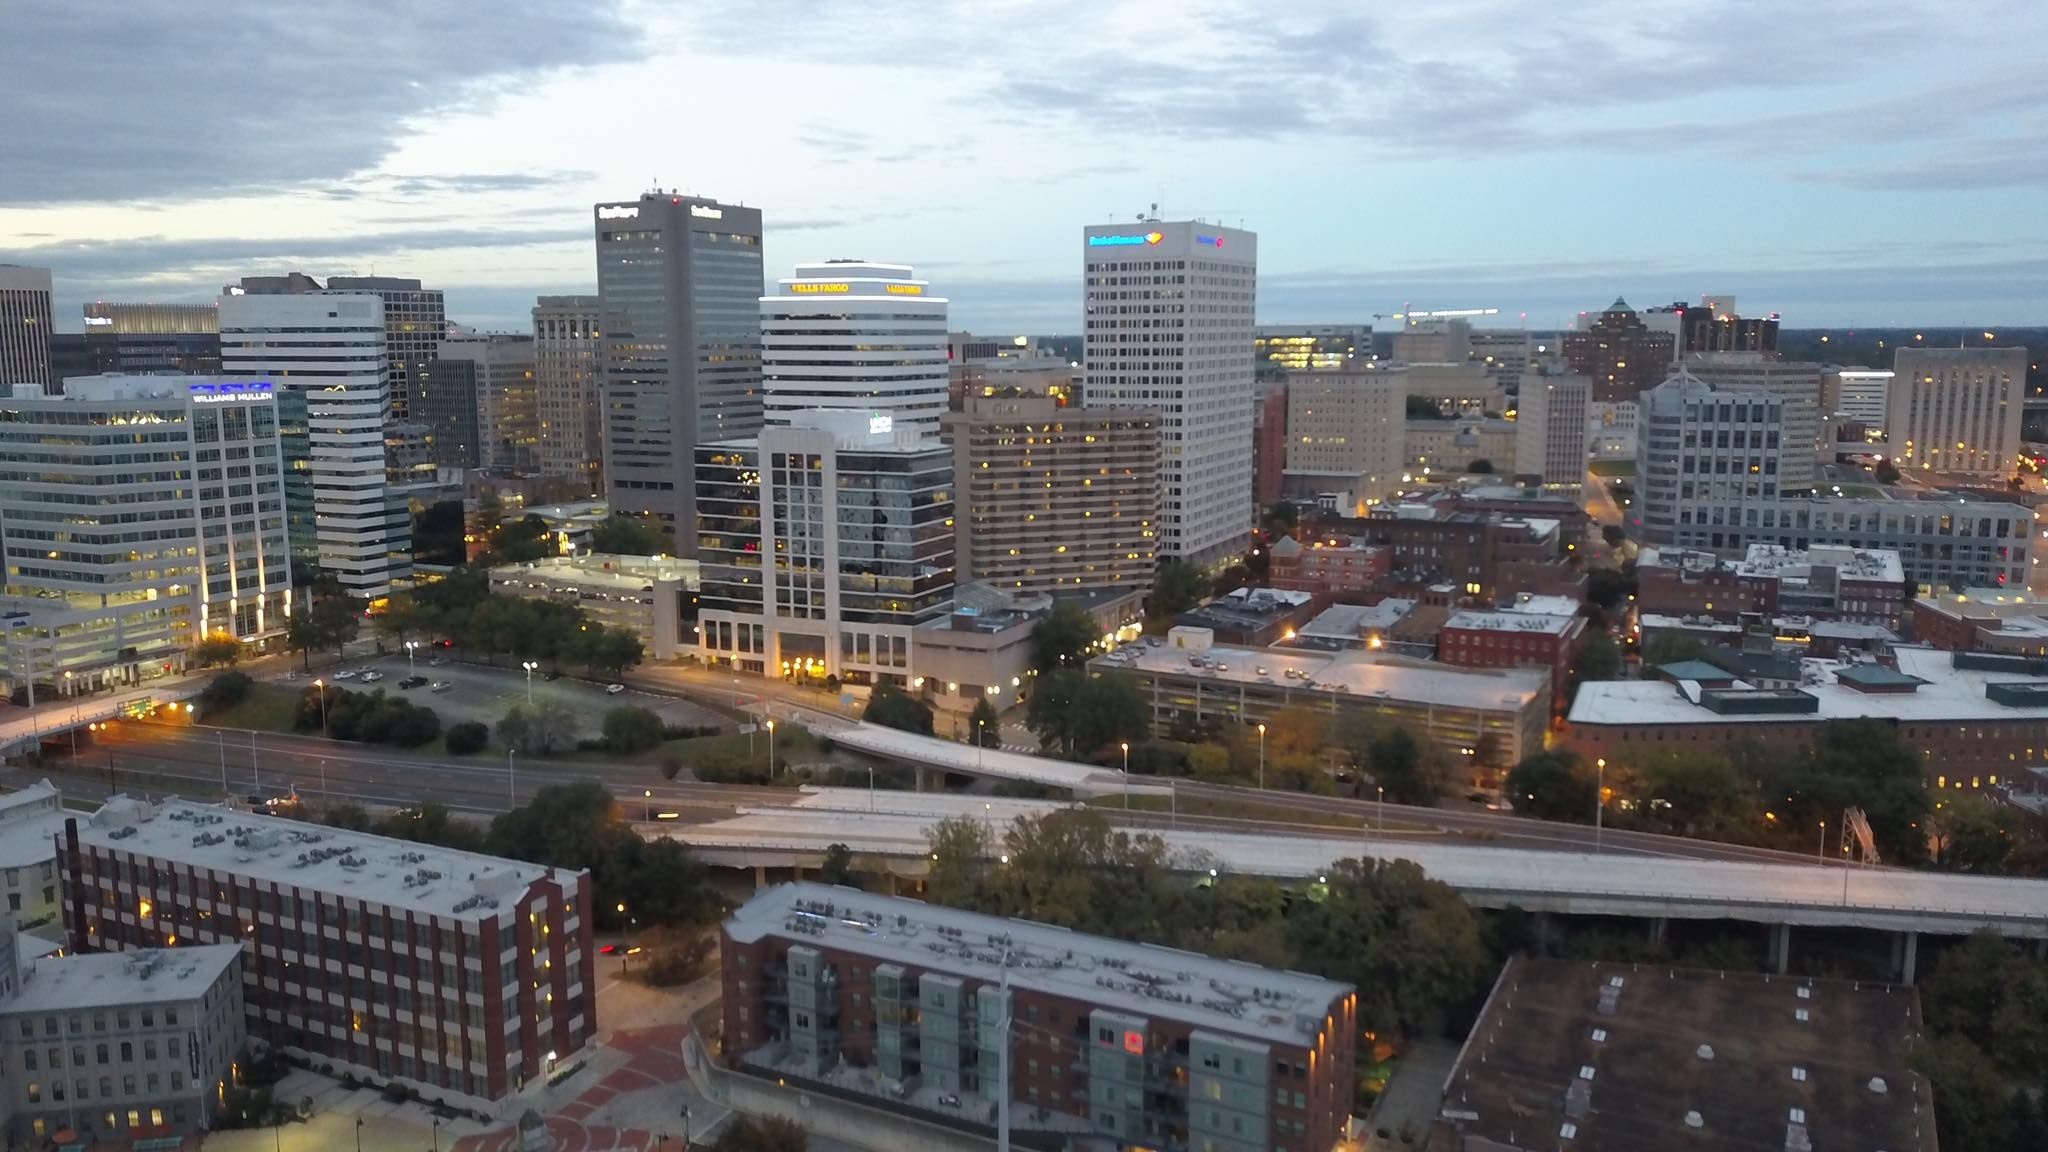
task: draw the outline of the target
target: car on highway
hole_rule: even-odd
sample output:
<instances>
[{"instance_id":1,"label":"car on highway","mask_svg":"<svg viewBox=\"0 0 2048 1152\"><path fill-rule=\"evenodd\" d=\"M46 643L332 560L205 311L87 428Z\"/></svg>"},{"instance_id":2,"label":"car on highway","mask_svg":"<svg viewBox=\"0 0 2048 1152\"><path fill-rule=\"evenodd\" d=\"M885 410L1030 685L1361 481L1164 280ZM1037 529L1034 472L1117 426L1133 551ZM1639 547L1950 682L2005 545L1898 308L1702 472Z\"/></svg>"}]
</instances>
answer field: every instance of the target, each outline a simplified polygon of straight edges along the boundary
<instances>
[{"instance_id":1,"label":"car on highway","mask_svg":"<svg viewBox=\"0 0 2048 1152\"><path fill-rule=\"evenodd\" d=\"M357 674L356 670L343 669L332 674L335 680L351 680L356 678Z\"/></svg>"},{"instance_id":2,"label":"car on highway","mask_svg":"<svg viewBox=\"0 0 2048 1152\"><path fill-rule=\"evenodd\" d=\"M416 675L409 675L398 682L397 686L402 690L411 690L425 685L429 682L427 677Z\"/></svg>"},{"instance_id":3,"label":"car on highway","mask_svg":"<svg viewBox=\"0 0 2048 1152\"><path fill-rule=\"evenodd\" d=\"M604 690L609 695L618 695L626 690L625 686L621 683L612 683L607 685Z\"/></svg>"},{"instance_id":4,"label":"car on highway","mask_svg":"<svg viewBox=\"0 0 2048 1152\"><path fill-rule=\"evenodd\" d=\"M448 691L452 688L452 683L445 681L437 681L430 684L429 692L440 693Z\"/></svg>"}]
</instances>

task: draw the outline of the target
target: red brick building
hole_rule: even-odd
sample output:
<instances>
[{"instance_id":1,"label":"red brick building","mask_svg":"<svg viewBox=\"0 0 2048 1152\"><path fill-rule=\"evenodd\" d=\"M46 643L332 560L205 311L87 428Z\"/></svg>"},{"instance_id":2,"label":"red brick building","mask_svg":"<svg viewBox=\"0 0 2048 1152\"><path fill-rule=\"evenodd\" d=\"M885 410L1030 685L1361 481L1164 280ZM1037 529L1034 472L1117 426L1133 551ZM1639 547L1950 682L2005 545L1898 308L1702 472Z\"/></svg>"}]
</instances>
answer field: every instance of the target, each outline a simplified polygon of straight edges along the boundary
<instances>
[{"instance_id":1,"label":"red brick building","mask_svg":"<svg viewBox=\"0 0 2048 1152\"><path fill-rule=\"evenodd\" d=\"M1644 549L1637 558L1638 610L1645 614L1671 616L1707 616L1732 621L1745 615L1806 617L1817 620L1838 620L1897 627L1906 603L1903 565L1896 551L1820 546L1797 551L1770 544L1754 544L1740 561L1703 551L1676 548Z\"/></svg>"},{"instance_id":2,"label":"red brick building","mask_svg":"<svg viewBox=\"0 0 2048 1152\"><path fill-rule=\"evenodd\" d=\"M1586 620L1583 616L1560 616L1510 612L1462 611L1451 616L1438 633L1437 658L1442 663L1478 668L1544 667L1550 670L1554 704L1561 707L1570 679L1570 674L1584 641Z\"/></svg>"},{"instance_id":3,"label":"red brick building","mask_svg":"<svg viewBox=\"0 0 2048 1152\"><path fill-rule=\"evenodd\" d=\"M1388 574L1391 553L1385 547L1362 547L1348 542L1333 544L1321 539L1305 544L1291 537L1284 537L1271 544L1268 584L1275 588L1335 595L1372 591Z\"/></svg>"},{"instance_id":4,"label":"red brick building","mask_svg":"<svg viewBox=\"0 0 2048 1152\"><path fill-rule=\"evenodd\" d=\"M876 1102L926 1121L986 1131L1000 1090L999 1053L1007 1043L1012 1126L1018 1134L1071 1130L1077 1117L1112 1147L1326 1149L1337 1143L1349 1118L1355 1086L1356 998L1350 986L1304 975L825 885L796 883L761 891L726 922L722 936L723 1061L736 1069L801 1085L844 1067L870 1070ZM852 1092L843 1076L831 1081L835 1094Z\"/></svg>"},{"instance_id":5,"label":"red brick building","mask_svg":"<svg viewBox=\"0 0 2048 1152\"><path fill-rule=\"evenodd\" d=\"M430 1098L485 1108L586 1046L597 1032L590 875L178 800L155 805L118 798L93 816L68 821L56 844L64 926L74 951L122 951L194 943L242 942L246 950L244 999L250 1037L376 1082L402 1081Z\"/></svg>"},{"instance_id":6,"label":"red brick building","mask_svg":"<svg viewBox=\"0 0 2048 1152\"><path fill-rule=\"evenodd\" d=\"M1949 651L1988 651L2048 656L2048 604L2026 592L1986 589L1914 599L1910 604L1910 625L1914 641Z\"/></svg>"},{"instance_id":7,"label":"red brick building","mask_svg":"<svg viewBox=\"0 0 2048 1152\"><path fill-rule=\"evenodd\" d=\"M1285 379L1260 383L1261 391L1254 400L1254 498L1258 509L1262 511L1281 500L1286 462L1288 393Z\"/></svg>"}]
</instances>

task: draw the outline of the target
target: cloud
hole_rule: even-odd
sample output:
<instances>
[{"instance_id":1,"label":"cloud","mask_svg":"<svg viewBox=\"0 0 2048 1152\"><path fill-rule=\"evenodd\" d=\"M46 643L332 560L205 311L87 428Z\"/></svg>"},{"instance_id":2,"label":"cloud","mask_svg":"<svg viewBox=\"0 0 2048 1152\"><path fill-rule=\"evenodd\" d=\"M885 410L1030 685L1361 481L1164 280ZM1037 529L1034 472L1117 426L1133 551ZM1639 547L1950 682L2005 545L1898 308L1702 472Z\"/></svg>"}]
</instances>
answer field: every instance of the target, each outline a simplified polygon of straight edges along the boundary
<instances>
[{"instance_id":1,"label":"cloud","mask_svg":"<svg viewBox=\"0 0 2048 1152\"><path fill-rule=\"evenodd\" d=\"M114 12L86 4L10 4L0 48L0 74L7 77L8 113L0 119L0 156L7 157L0 204L178 200L339 182L375 168L419 121L489 104L497 95L557 70L637 58L644 52L641 36L619 13L619 0L496 0L487 4L420 4L405 0L299 0L283 5L255 0L127 0ZM441 178L399 177L399 195L407 194L407 181L446 180L446 190L531 187L517 174Z\"/></svg>"}]
</instances>

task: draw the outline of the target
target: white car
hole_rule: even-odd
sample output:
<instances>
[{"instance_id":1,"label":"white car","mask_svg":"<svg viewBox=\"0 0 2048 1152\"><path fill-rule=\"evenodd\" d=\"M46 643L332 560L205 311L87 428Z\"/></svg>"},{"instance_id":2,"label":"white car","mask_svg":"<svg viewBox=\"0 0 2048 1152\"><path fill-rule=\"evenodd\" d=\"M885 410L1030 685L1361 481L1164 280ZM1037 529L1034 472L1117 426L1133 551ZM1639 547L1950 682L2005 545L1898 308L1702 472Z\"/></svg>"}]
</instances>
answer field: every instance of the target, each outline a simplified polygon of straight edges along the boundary
<instances>
[{"instance_id":1,"label":"white car","mask_svg":"<svg viewBox=\"0 0 2048 1152\"><path fill-rule=\"evenodd\" d=\"M375 671L366 671L359 674L359 679L364 682L375 682L380 681L384 678L382 673Z\"/></svg>"},{"instance_id":2,"label":"white car","mask_svg":"<svg viewBox=\"0 0 2048 1152\"><path fill-rule=\"evenodd\" d=\"M430 692L439 693L450 690L452 686L449 682L443 681L435 681L430 686Z\"/></svg>"},{"instance_id":3,"label":"white car","mask_svg":"<svg viewBox=\"0 0 2048 1152\"><path fill-rule=\"evenodd\" d=\"M626 691L626 686L621 683L611 683L606 686L604 690L608 695L616 695Z\"/></svg>"},{"instance_id":4,"label":"white car","mask_svg":"<svg viewBox=\"0 0 2048 1152\"><path fill-rule=\"evenodd\" d=\"M358 675L357 671L344 669L333 673L333 678L338 681L342 681L355 679Z\"/></svg>"}]
</instances>

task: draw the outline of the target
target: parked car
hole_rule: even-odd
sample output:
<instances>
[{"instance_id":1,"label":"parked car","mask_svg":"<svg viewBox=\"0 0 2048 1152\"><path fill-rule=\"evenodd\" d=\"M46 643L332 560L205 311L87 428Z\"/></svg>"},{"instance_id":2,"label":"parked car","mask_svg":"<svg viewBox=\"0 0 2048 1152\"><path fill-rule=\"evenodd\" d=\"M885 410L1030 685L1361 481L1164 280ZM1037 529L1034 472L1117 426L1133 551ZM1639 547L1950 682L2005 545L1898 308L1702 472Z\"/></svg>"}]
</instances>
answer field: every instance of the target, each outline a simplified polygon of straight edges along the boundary
<instances>
[{"instance_id":1,"label":"parked car","mask_svg":"<svg viewBox=\"0 0 2048 1152\"><path fill-rule=\"evenodd\" d=\"M355 670L344 669L333 673L333 678L338 681L352 680L356 678L358 674Z\"/></svg>"},{"instance_id":2,"label":"parked car","mask_svg":"<svg viewBox=\"0 0 2048 1152\"><path fill-rule=\"evenodd\" d=\"M561 672L554 670L549 670L543 674L544 681L552 682L561 679Z\"/></svg>"},{"instance_id":3,"label":"parked car","mask_svg":"<svg viewBox=\"0 0 2048 1152\"><path fill-rule=\"evenodd\" d=\"M358 678L363 682L371 683L381 681L384 677L382 673L374 671L365 671L360 673Z\"/></svg>"},{"instance_id":4,"label":"parked car","mask_svg":"<svg viewBox=\"0 0 2048 1152\"><path fill-rule=\"evenodd\" d=\"M430 666L436 667L443 666L447 663L446 657L436 657L430 659Z\"/></svg>"},{"instance_id":5,"label":"parked car","mask_svg":"<svg viewBox=\"0 0 2048 1152\"><path fill-rule=\"evenodd\" d=\"M451 689L452 685L448 682L444 681L436 681L430 685L430 692L438 693L445 692Z\"/></svg>"},{"instance_id":6,"label":"parked car","mask_svg":"<svg viewBox=\"0 0 2048 1152\"><path fill-rule=\"evenodd\" d=\"M399 681L397 686L402 690L411 690L427 684L428 680L425 676L409 675Z\"/></svg>"},{"instance_id":7,"label":"parked car","mask_svg":"<svg viewBox=\"0 0 2048 1152\"><path fill-rule=\"evenodd\" d=\"M611 683L606 686L604 690L608 695L616 695L626 691L626 686L621 683Z\"/></svg>"}]
</instances>

